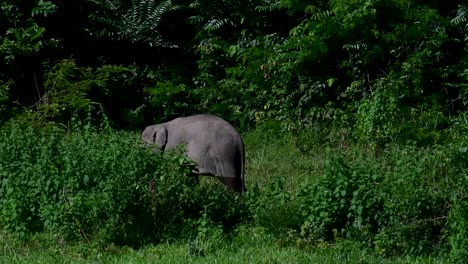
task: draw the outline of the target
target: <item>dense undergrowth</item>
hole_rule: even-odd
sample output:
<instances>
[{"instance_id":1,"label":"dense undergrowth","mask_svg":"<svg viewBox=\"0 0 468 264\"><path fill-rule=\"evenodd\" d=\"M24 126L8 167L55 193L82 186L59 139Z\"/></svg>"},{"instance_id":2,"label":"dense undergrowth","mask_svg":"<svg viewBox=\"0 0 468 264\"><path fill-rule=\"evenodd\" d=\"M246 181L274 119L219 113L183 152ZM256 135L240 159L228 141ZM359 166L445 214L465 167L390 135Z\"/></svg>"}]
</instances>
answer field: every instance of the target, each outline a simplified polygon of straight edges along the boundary
<instances>
[{"instance_id":1,"label":"dense undergrowth","mask_svg":"<svg viewBox=\"0 0 468 264\"><path fill-rule=\"evenodd\" d=\"M227 223L239 221L237 210L242 210L242 204L230 199L227 193L218 191L209 186L204 188L192 186L194 182L190 175L192 166L189 160L182 157L175 152L156 155L142 144L134 133L110 131L106 129L99 131L88 126L68 132L54 127L36 130L31 127L14 123L1 131L0 153L1 183L0 187L1 227L26 239L37 232L50 232L72 240L80 239L86 242L97 241L119 245L139 246L147 243L176 239L182 236L189 237L202 216L218 224L229 226Z\"/></svg>"},{"instance_id":2,"label":"dense undergrowth","mask_svg":"<svg viewBox=\"0 0 468 264\"><path fill-rule=\"evenodd\" d=\"M313 135L303 136L310 138L308 151L301 151L294 145L295 137L280 136L268 147L258 143L249 146L255 151L270 149L272 155L267 155L271 163L265 163L277 169L283 166L290 169L288 174L281 172L263 188L269 189L263 193L267 198L263 204L266 212L257 215L257 223L267 228L281 237L280 241L293 241L299 245L306 244L315 244L342 239L351 239L386 256L394 256L404 254L429 255L438 252L449 252L463 260L465 238L463 229L464 217L463 211L466 197L466 139L461 138L456 142L420 147L413 143L403 144L389 144L384 148L353 142L350 138L344 141L334 139L333 131L328 132L331 137L313 140ZM262 169L250 171L256 179L261 181ZM278 179L283 179L283 186L275 184ZM258 129L259 136L265 132Z\"/></svg>"},{"instance_id":3,"label":"dense undergrowth","mask_svg":"<svg viewBox=\"0 0 468 264\"><path fill-rule=\"evenodd\" d=\"M88 125L71 128L67 131L50 126L46 129L34 129L28 125L12 122L0 131L0 183L1 225L3 239L12 236L24 241L33 241L41 234L51 234L55 240L96 245L103 250L110 245L140 247L163 242L179 243L186 241L190 255L207 256L245 236L263 236L276 246L310 250L350 241L359 248L381 258L401 256L424 256L451 255L451 261L463 261L466 257L467 240L466 236L467 142L461 136L456 143L425 146L390 144L383 149L351 141L337 141L325 136L314 140L314 133L302 136L310 139L307 150L296 147L297 138L290 135L277 133L275 123L268 123L245 135L247 154L247 183L249 191L242 197L228 192L213 178L205 178L196 186L190 176L191 163L176 153L156 155L142 145L136 133L114 131L109 128L95 129Z\"/></svg>"}]
</instances>

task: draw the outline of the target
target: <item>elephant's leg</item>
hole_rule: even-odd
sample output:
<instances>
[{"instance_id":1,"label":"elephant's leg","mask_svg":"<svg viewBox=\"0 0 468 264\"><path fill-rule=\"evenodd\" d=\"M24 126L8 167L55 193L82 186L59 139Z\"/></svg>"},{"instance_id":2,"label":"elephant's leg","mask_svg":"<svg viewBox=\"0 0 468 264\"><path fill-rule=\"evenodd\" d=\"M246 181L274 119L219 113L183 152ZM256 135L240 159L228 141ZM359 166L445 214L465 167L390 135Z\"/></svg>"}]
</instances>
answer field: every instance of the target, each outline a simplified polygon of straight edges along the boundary
<instances>
[{"instance_id":1,"label":"elephant's leg","mask_svg":"<svg viewBox=\"0 0 468 264\"><path fill-rule=\"evenodd\" d=\"M237 192L241 192L242 190L243 184L240 176L230 173L228 172L234 172L235 170L226 169L228 170L224 171L227 173L222 175L223 176L218 176L218 179L226 186L230 189Z\"/></svg>"},{"instance_id":2,"label":"elephant's leg","mask_svg":"<svg viewBox=\"0 0 468 264\"><path fill-rule=\"evenodd\" d=\"M215 155L214 159L216 168L216 175L219 180L226 186L230 189L239 193L242 189L242 180L240 176L241 172L239 167L236 161L237 161L236 157L236 153L231 151L231 148L226 148L225 151L220 151L221 155Z\"/></svg>"},{"instance_id":3,"label":"elephant's leg","mask_svg":"<svg viewBox=\"0 0 468 264\"><path fill-rule=\"evenodd\" d=\"M198 142L192 142L187 145L187 156L193 160L196 164L196 168L191 171L195 174L205 176L214 176L216 173L216 168L214 162L211 157L209 153L210 149L209 145L205 145Z\"/></svg>"}]
</instances>

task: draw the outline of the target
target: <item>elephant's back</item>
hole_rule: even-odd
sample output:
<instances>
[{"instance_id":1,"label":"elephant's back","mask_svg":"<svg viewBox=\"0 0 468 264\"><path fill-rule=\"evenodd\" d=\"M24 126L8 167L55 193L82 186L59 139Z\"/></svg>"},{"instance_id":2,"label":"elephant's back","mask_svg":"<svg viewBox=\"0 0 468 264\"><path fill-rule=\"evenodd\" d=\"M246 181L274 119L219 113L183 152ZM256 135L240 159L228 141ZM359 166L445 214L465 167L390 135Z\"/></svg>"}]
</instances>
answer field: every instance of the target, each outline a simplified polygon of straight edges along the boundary
<instances>
[{"instance_id":1,"label":"elephant's back","mask_svg":"<svg viewBox=\"0 0 468 264\"><path fill-rule=\"evenodd\" d=\"M213 115L205 114L199 114L191 116L180 118L181 122L183 122L184 129L191 130L196 133L203 131L203 134L219 134L224 135L239 136L239 134L236 130L230 123L223 119L219 117Z\"/></svg>"},{"instance_id":2,"label":"elephant's back","mask_svg":"<svg viewBox=\"0 0 468 264\"><path fill-rule=\"evenodd\" d=\"M220 124L227 124L231 125L228 122L220 117L208 114L199 114L190 116L184 117L177 118L188 124L193 123L197 123L212 122L216 122Z\"/></svg>"}]
</instances>

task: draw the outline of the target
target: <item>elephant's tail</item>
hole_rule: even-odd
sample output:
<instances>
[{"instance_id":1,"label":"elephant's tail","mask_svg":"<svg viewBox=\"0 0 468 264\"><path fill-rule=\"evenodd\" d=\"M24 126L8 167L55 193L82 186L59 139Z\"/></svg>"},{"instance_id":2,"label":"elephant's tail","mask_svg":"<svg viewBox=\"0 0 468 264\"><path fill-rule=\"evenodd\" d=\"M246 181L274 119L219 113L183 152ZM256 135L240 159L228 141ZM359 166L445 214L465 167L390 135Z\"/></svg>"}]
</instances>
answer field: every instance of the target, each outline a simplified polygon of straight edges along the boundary
<instances>
[{"instance_id":1,"label":"elephant's tail","mask_svg":"<svg viewBox=\"0 0 468 264\"><path fill-rule=\"evenodd\" d=\"M245 147L242 139L241 137L239 142L240 166L241 164L240 170L241 174L240 175L242 182L241 192L243 193L247 191L247 189L245 185Z\"/></svg>"}]
</instances>

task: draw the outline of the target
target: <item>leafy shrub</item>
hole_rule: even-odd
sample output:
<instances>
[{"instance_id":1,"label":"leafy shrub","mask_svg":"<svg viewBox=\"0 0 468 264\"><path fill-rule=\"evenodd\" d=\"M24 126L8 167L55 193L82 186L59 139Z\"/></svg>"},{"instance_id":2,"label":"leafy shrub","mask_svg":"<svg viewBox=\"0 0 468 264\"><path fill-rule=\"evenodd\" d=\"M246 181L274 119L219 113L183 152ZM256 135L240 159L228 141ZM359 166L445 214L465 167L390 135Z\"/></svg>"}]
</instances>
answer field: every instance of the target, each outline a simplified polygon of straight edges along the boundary
<instances>
[{"instance_id":1,"label":"leafy shrub","mask_svg":"<svg viewBox=\"0 0 468 264\"><path fill-rule=\"evenodd\" d=\"M257 224L265 228L269 232L273 234L280 239L287 239L288 233L299 231L302 222L302 218L300 214L299 205L295 198L296 198L295 193L289 191L285 188L283 183L286 179L280 178L270 182L269 184L261 189L256 186L250 188L248 195L254 218Z\"/></svg>"},{"instance_id":2,"label":"leafy shrub","mask_svg":"<svg viewBox=\"0 0 468 264\"><path fill-rule=\"evenodd\" d=\"M450 163L450 149L443 147L416 148L407 146L403 148L399 147L394 148L387 159L388 171L385 172L385 180L382 184L382 194L384 201L383 210L380 221L382 226L380 232L375 241L378 249L385 254L412 253L427 254L438 248L444 242L443 235L448 210L447 206L451 203L450 191L454 186L452 180L456 180L456 174Z\"/></svg>"},{"instance_id":3,"label":"leafy shrub","mask_svg":"<svg viewBox=\"0 0 468 264\"><path fill-rule=\"evenodd\" d=\"M125 109L129 107L133 102L128 100L129 88L134 80L135 75L132 67L127 67L111 65L107 65L95 69L88 67L79 67L74 60L63 60L53 65L47 72L45 76L44 88L45 92L37 106L38 112L47 119L63 123L69 122L72 116L77 115L82 118L85 118L89 108L99 103L107 113L113 122L118 117L122 117Z\"/></svg>"},{"instance_id":4,"label":"leafy shrub","mask_svg":"<svg viewBox=\"0 0 468 264\"><path fill-rule=\"evenodd\" d=\"M189 113L193 111L188 94L187 88L184 84L179 85L175 85L169 82L161 82L153 87L149 87L144 90L147 95L146 99L148 105L146 111L151 113L153 119L156 112L159 118L166 118L181 114L182 113ZM157 119L153 121L156 123L161 119Z\"/></svg>"},{"instance_id":5,"label":"leafy shrub","mask_svg":"<svg viewBox=\"0 0 468 264\"><path fill-rule=\"evenodd\" d=\"M8 109L9 97L9 86L11 83L11 81L7 82L0 81L0 125L6 120L9 114L8 111L5 111Z\"/></svg>"},{"instance_id":6,"label":"leafy shrub","mask_svg":"<svg viewBox=\"0 0 468 264\"><path fill-rule=\"evenodd\" d=\"M466 263L463 261L466 261L468 256L468 236L467 232L468 228L468 205L466 201L457 201L457 202L450 212L449 225L450 223L450 235L449 240L451 248L451 256L454 262L459 263Z\"/></svg>"},{"instance_id":7,"label":"leafy shrub","mask_svg":"<svg viewBox=\"0 0 468 264\"><path fill-rule=\"evenodd\" d=\"M468 205L467 194L468 184L467 180L468 176L468 141L465 133L463 133L459 144L454 144L450 153L448 153L451 161L451 165L455 168L457 178L450 179L452 187L450 190L449 194L451 198L450 205L450 211L448 217L448 232L447 232L451 250L451 256L454 263L466 263L468 252L467 250L468 246L467 232L468 218ZM465 120L459 119L457 120L459 128L465 130L466 122Z\"/></svg>"},{"instance_id":8,"label":"leafy shrub","mask_svg":"<svg viewBox=\"0 0 468 264\"><path fill-rule=\"evenodd\" d=\"M360 134L359 137L367 141L372 140L380 144L389 142L391 140L397 138L400 128L400 121L404 119L404 112L402 109L397 93L393 87L398 84L392 83L387 86L388 79L379 80L378 87L371 98L361 100L357 112L357 119L356 126L357 130Z\"/></svg>"},{"instance_id":9,"label":"leafy shrub","mask_svg":"<svg viewBox=\"0 0 468 264\"><path fill-rule=\"evenodd\" d=\"M459 235L463 226L463 203L454 202L454 194L463 197L464 183L459 171L466 166L461 164L460 154L451 146L418 147L389 145L386 149L379 152L365 151L360 147L341 152L328 150L321 174L310 184L300 190L295 199L299 203L302 216L301 239L309 243L315 243L319 241L332 241L339 237L359 241L366 247L373 246L381 254L388 256L403 254L430 254L435 251L448 249L448 234L452 245L456 249L463 249L465 241ZM449 223L452 229L447 228Z\"/></svg>"},{"instance_id":10,"label":"leafy shrub","mask_svg":"<svg viewBox=\"0 0 468 264\"><path fill-rule=\"evenodd\" d=\"M227 226L235 226L245 213L242 209L239 199L215 185L208 190L201 186L193 186L193 181L190 176L192 168L191 162L178 153L166 152L157 156L150 150L142 147L134 134L104 130L99 132L86 126L78 131L66 133L54 127L39 130L13 123L7 128L0 130L0 203L1 211L0 226L24 237L44 230L63 235L71 239L82 239L86 241L106 241L118 244L140 245L145 242L176 238L181 235L188 236L194 233L193 226L198 218L204 213L214 222Z\"/></svg>"},{"instance_id":11,"label":"leafy shrub","mask_svg":"<svg viewBox=\"0 0 468 264\"><path fill-rule=\"evenodd\" d=\"M369 171L368 172L355 170L349 167L342 158L331 158L325 162L323 174L313 183L300 191L299 196L302 201L301 211L305 219L302 229L302 235L311 240L329 240L334 239L336 230L347 237L350 237L350 227L362 231L370 225L375 225L376 220L375 217L382 205L382 200L376 191L375 186L380 176Z\"/></svg>"}]
</instances>

